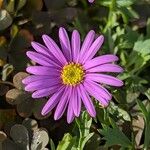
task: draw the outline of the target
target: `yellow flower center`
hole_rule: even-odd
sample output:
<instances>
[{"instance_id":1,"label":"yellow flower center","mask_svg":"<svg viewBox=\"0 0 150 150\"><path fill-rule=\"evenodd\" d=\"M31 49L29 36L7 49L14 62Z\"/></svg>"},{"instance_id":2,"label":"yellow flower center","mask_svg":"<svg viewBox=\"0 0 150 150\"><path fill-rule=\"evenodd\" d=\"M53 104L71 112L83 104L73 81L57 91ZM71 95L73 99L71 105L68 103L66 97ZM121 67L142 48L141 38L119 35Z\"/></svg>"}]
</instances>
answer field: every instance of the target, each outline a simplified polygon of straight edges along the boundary
<instances>
[{"instance_id":1,"label":"yellow flower center","mask_svg":"<svg viewBox=\"0 0 150 150\"><path fill-rule=\"evenodd\" d=\"M83 80L84 76L84 72L83 68L80 64L76 64L72 62L73 63L70 63L64 66L61 73L61 77L63 82L63 84L70 85L74 86L78 84Z\"/></svg>"}]
</instances>

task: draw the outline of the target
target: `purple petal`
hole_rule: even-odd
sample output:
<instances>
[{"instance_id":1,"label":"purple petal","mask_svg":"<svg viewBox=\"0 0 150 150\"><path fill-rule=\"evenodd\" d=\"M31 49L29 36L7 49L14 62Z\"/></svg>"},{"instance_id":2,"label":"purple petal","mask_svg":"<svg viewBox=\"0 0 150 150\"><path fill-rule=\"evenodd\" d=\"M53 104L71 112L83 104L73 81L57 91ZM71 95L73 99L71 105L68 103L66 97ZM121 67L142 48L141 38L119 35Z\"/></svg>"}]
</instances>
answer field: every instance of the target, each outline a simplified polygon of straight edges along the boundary
<instances>
[{"instance_id":1,"label":"purple petal","mask_svg":"<svg viewBox=\"0 0 150 150\"><path fill-rule=\"evenodd\" d=\"M86 88L88 88L95 91L96 92L100 95L102 96L100 97L106 98L104 99L111 100L112 99L112 95L108 92L108 90L99 84L98 84L95 82L89 80L85 80L84 84Z\"/></svg>"},{"instance_id":2,"label":"purple petal","mask_svg":"<svg viewBox=\"0 0 150 150\"><path fill-rule=\"evenodd\" d=\"M78 88L77 86L78 93L79 93L82 100L87 110L90 115L90 116L95 117L96 116L96 112L93 104L88 94L82 84L80 84Z\"/></svg>"},{"instance_id":3,"label":"purple petal","mask_svg":"<svg viewBox=\"0 0 150 150\"><path fill-rule=\"evenodd\" d=\"M82 60L84 57L84 56L87 52L87 51L90 47L93 41L95 36L95 32L92 30L90 31L89 32L85 38L85 39L82 45L79 58L79 62L82 62Z\"/></svg>"},{"instance_id":4,"label":"purple petal","mask_svg":"<svg viewBox=\"0 0 150 150\"><path fill-rule=\"evenodd\" d=\"M88 3L93 3L95 1L93 0L87 0L90 2Z\"/></svg>"},{"instance_id":5,"label":"purple petal","mask_svg":"<svg viewBox=\"0 0 150 150\"><path fill-rule=\"evenodd\" d=\"M51 56L51 52L49 52L49 50L44 46L39 43L35 42L31 42L32 47L38 52L47 56Z\"/></svg>"},{"instance_id":6,"label":"purple petal","mask_svg":"<svg viewBox=\"0 0 150 150\"><path fill-rule=\"evenodd\" d=\"M46 35L43 35L42 37L45 44L48 48L58 61L62 63L64 66L67 62L63 54L57 45L54 41L53 39Z\"/></svg>"},{"instance_id":7,"label":"purple petal","mask_svg":"<svg viewBox=\"0 0 150 150\"><path fill-rule=\"evenodd\" d=\"M54 78L54 77L50 79L45 79L33 82L32 82L27 85L26 84L25 90L28 91L43 90L41 89L49 88L53 86L61 83L60 79L58 78Z\"/></svg>"},{"instance_id":8,"label":"purple petal","mask_svg":"<svg viewBox=\"0 0 150 150\"><path fill-rule=\"evenodd\" d=\"M118 86L118 87L123 85L123 82L117 78L113 77L113 76L101 74L91 73L92 74L87 74L86 76L87 80L90 80L102 83L113 86Z\"/></svg>"},{"instance_id":9,"label":"purple petal","mask_svg":"<svg viewBox=\"0 0 150 150\"><path fill-rule=\"evenodd\" d=\"M44 66L46 67L42 66L31 66L29 67L25 70L29 73L37 75L45 75L43 76L48 75L53 76L51 75L55 76L59 76L60 75L60 71L57 69L53 67L48 67Z\"/></svg>"},{"instance_id":10,"label":"purple petal","mask_svg":"<svg viewBox=\"0 0 150 150\"><path fill-rule=\"evenodd\" d=\"M58 61L56 60L54 55L53 55L49 49L42 45L36 42L31 42L32 47L39 53L45 55L43 56L47 56L50 60L51 61L55 62L54 63L59 65L62 66L62 64Z\"/></svg>"},{"instance_id":11,"label":"purple petal","mask_svg":"<svg viewBox=\"0 0 150 150\"><path fill-rule=\"evenodd\" d=\"M88 60L92 59L93 57L97 52L100 48L103 43L104 39L104 38L102 35L98 37L93 43L89 49L87 49L87 51L84 56L82 62L83 63L87 61Z\"/></svg>"},{"instance_id":12,"label":"purple petal","mask_svg":"<svg viewBox=\"0 0 150 150\"><path fill-rule=\"evenodd\" d=\"M47 102L43 108L41 114L44 115L48 114L57 104L62 96L62 94L64 91L64 87L60 87L62 88L59 88L57 92L54 94L52 96Z\"/></svg>"},{"instance_id":13,"label":"purple petal","mask_svg":"<svg viewBox=\"0 0 150 150\"><path fill-rule=\"evenodd\" d=\"M115 64L105 64L98 66L88 69L87 72L117 72L118 73L123 72L123 69L119 66Z\"/></svg>"},{"instance_id":14,"label":"purple petal","mask_svg":"<svg viewBox=\"0 0 150 150\"><path fill-rule=\"evenodd\" d=\"M62 50L64 54L64 55L68 61L71 61L72 59L71 50L70 41L67 33L65 29L61 27L59 29L59 37Z\"/></svg>"},{"instance_id":15,"label":"purple petal","mask_svg":"<svg viewBox=\"0 0 150 150\"><path fill-rule=\"evenodd\" d=\"M58 67L58 68L61 67L57 65L59 64L57 64L45 56L44 56L41 54L35 52L29 51L26 53L29 58L35 62L41 65L46 66L54 66L54 65Z\"/></svg>"},{"instance_id":16,"label":"purple petal","mask_svg":"<svg viewBox=\"0 0 150 150\"><path fill-rule=\"evenodd\" d=\"M50 79L53 77L51 76L45 76L35 75L31 75L27 77L22 80L22 83L25 84L29 84L29 83L41 80Z\"/></svg>"},{"instance_id":17,"label":"purple petal","mask_svg":"<svg viewBox=\"0 0 150 150\"><path fill-rule=\"evenodd\" d=\"M116 61L118 61L118 57L115 55L107 54L109 55L105 55L99 56L86 62L83 66L86 70L87 69L98 66L102 64L108 63Z\"/></svg>"},{"instance_id":18,"label":"purple petal","mask_svg":"<svg viewBox=\"0 0 150 150\"><path fill-rule=\"evenodd\" d=\"M72 34L71 44L72 46L72 53L73 61L76 62L77 62L78 56L79 58L80 46L80 35L78 31L76 30L74 30Z\"/></svg>"},{"instance_id":19,"label":"purple petal","mask_svg":"<svg viewBox=\"0 0 150 150\"><path fill-rule=\"evenodd\" d=\"M110 95L107 95L107 97L104 96L105 94L106 96L106 92L104 92L104 94L103 93L104 90L99 87L95 86L90 86L93 85L88 83L90 82L84 82L85 89L86 89L88 93L96 99L102 104L100 105L106 106L104 107L108 106L109 100L110 100L112 99L108 97Z\"/></svg>"},{"instance_id":20,"label":"purple petal","mask_svg":"<svg viewBox=\"0 0 150 150\"><path fill-rule=\"evenodd\" d=\"M98 92L93 89L89 87L85 84L85 87L88 93L92 96L97 100L99 101L101 105L105 107L108 106L109 101L101 96L99 93L100 92Z\"/></svg>"},{"instance_id":21,"label":"purple petal","mask_svg":"<svg viewBox=\"0 0 150 150\"><path fill-rule=\"evenodd\" d=\"M67 122L70 124L73 120L75 117L73 110L73 106L72 99L69 99L69 101L67 113Z\"/></svg>"},{"instance_id":22,"label":"purple petal","mask_svg":"<svg viewBox=\"0 0 150 150\"><path fill-rule=\"evenodd\" d=\"M80 99L79 94L76 88L75 87L72 93L72 99L73 109L75 116L79 117L81 109L81 97Z\"/></svg>"},{"instance_id":23,"label":"purple petal","mask_svg":"<svg viewBox=\"0 0 150 150\"><path fill-rule=\"evenodd\" d=\"M40 98L44 97L49 96L57 91L58 89L61 85L59 84L57 85L55 85L49 88L44 89L35 91L32 95L32 98Z\"/></svg>"},{"instance_id":24,"label":"purple petal","mask_svg":"<svg viewBox=\"0 0 150 150\"><path fill-rule=\"evenodd\" d=\"M66 88L62 96L62 97L59 102L55 111L54 118L56 120L60 119L64 113L68 104L69 99L70 97L71 91L71 87L66 87Z\"/></svg>"}]
</instances>

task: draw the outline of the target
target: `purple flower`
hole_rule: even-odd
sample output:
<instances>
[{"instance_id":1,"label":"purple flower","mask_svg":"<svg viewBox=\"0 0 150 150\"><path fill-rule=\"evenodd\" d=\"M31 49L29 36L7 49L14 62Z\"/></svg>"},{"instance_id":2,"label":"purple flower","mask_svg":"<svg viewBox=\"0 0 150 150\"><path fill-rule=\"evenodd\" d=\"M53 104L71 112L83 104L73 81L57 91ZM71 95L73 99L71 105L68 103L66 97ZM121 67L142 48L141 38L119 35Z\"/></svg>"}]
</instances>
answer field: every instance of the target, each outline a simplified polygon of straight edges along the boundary
<instances>
[{"instance_id":1,"label":"purple flower","mask_svg":"<svg viewBox=\"0 0 150 150\"><path fill-rule=\"evenodd\" d=\"M119 73L123 71L121 67L113 63L118 60L117 56L110 54L100 56L93 58L100 48L105 38L101 35L95 39L95 32L92 30L88 33L84 40L82 46L81 44L79 32L75 29L72 33L71 42L65 29L61 27L59 30L59 37L61 48L61 50L58 46L53 39L46 35L42 36L44 42L46 46L44 46L36 42L31 43L36 52L30 51L27 52L27 56L39 65L31 66L26 69L28 73L32 74L24 79L23 82L26 85L24 90L28 91L33 92L32 97L35 98L39 98L47 96L51 96L47 102L42 110L42 115L46 115L49 112L56 107L54 115L54 119L57 120L61 118L67 108L67 121L68 123L72 122L75 116L77 117L80 115L82 102L92 118L96 116L96 112L91 97L92 96L104 107L108 106L109 102L112 98L112 96L109 92L104 86L104 84L119 87L123 85L123 82L117 78L103 73L108 72L112 72Z\"/></svg>"},{"instance_id":2,"label":"purple flower","mask_svg":"<svg viewBox=\"0 0 150 150\"><path fill-rule=\"evenodd\" d=\"M87 0L91 3L93 3L95 1L93 0Z\"/></svg>"}]
</instances>

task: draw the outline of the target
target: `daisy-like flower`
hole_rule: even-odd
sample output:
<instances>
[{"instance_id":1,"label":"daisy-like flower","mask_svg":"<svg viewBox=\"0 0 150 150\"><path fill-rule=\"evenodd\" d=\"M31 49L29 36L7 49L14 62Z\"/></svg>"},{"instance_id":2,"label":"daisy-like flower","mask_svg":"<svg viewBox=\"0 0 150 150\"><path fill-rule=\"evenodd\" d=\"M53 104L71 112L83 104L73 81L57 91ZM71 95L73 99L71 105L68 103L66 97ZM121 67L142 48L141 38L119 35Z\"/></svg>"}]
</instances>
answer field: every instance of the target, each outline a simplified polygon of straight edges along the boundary
<instances>
[{"instance_id":1,"label":"daisy-like flower","mask_svg":"<svg viewBox=\"0 0 150 150\"><path fill-rule=\"evenodd\" d=\"M93 3L95 1L93 0L87 0L90 2L88 3Z\"/></svg>"},{"instance_id":2,"label":"daisy-like flower","mask_svg":"<svg viewBox=\"0 0 150 150\"><path fill-rule=\"evenodd\" d=\"M106 72L112 72L119 73L123 71L121 67L113 63L118 60L117 56L110 54L100 56L93 58L102 45L104 38L102 35L95 39L95 32L92 30L88 33L84 40L82 46L81 44L79 32L76 30L72 31L71 42L65 29L61 27L59 30L59 37L61 48L55 43L53 39L46 35L42 36L44 42L46 46L44 46L36 42L31 43L36 52L30 51L27 52L27 56L32 60L38 64L37 66L31 66L26 69L28 73L32 74L24 79L23 82L26 85L24 90L28 91L33 92L32 97L37 98L48 96L50 97L42 110L42 115L46 115L49 112L56 107L54 115L54 119L57 120L61 118L67 108L67 121L68 123L72 122L75 116L77 117L80 115L82 102L90 115L95 118L96 114L95 108L91 99L91 95L93 97L104 107L108 106L109 102L112 98L112 96L109 92L104 86L104 84L119 87L123 85L123 82L117 78L107 74L103 74Z\"/></svg>"}]
</instances>

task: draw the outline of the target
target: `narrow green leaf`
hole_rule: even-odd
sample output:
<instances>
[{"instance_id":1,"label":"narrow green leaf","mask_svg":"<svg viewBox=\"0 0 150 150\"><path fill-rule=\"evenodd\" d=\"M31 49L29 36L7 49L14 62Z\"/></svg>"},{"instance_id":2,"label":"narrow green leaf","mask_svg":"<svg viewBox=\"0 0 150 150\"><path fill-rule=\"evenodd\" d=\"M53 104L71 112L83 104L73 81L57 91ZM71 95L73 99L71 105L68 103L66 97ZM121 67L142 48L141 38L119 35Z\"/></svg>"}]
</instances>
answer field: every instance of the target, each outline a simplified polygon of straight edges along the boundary
<instances>
[{"instance_id":1,"label":"narrow green leaf","mask_svg":"<svg viewBox=\"0 0 150 150\"><path fill-rule=\"evenodd\" d=\"M147 21L147 25L146 30L147 34L147 38L150 38L150 17Z\"/></svg>"},{"instance_id":2,"label":"narrow green leaf","mask_svg":"<svg viewBox=\"0 0 150 150\"><path fill-rule=\"evenodd\" d=\"M27 0L19 0L17 7L17 10L19 10L26 4Z\"/></svg>"},{"instance_id":3,"label":"narrow green leaf","mask_svg":"<svg viewBox=\"0 0 150 150\"><path fill-rule=\"evenodd\" d=\"M146 123L145 132L144 145L145 150L148 150L150 145L150 120Z\"/></svg>"},{"instance_id":4,"label":"narrow green leaf","mask_svg":"<svg viewBox=\"0 0 150 150\"><path fill-rule=\"evenodd\" d=\"M56 150L55 147L55 145L52 139L50 139L50 146L51 150Z\"/></svg>"},{"instance_id":5,"label":"narrow green leaf","mask_svg":"<svg viewBox=\"0 0 150 150\"><path fill-rule=\"evenodd\" d=\"M143 114L146 120L148 120L148 113L145 106L144 105L140 100L137 100L137 103Z\"/></svg>"}]
</instances>

